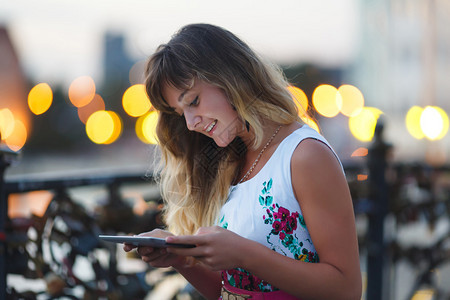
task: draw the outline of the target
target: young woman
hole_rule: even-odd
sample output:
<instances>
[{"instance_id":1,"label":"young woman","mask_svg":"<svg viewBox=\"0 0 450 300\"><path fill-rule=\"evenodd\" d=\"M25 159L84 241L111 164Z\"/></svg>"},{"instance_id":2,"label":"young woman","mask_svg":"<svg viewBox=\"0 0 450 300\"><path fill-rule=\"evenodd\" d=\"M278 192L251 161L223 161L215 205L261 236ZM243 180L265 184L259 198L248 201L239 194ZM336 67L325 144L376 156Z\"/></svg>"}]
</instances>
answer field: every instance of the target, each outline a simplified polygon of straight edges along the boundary
<instances>
[{"instance_id":1,"label":"young woman","mask_svg":"<svg viewBox=\"0 0 450 300\"><path fill-rule=\"evenodd\" d=\"M167 44L161 45L148 61L146 88L152 103L159 113L157 133L162 154L161 168L158 172L164 200L167 231L157 230L141 234L147 236L164 237L168 243L196 244L194 248L161 248L139 247L137 251L144 261L155 267L173 267L208 299L228 298L277 299L361 299L361 276L352 202L340 161L325 139L299 119L297 109L287 89L288 84L279 69L263 61L242 41L227 30L209 24L194 24L183 27ZM134 246L124 245L124 251L130 251Z\"/></svg>"}]
</instances>

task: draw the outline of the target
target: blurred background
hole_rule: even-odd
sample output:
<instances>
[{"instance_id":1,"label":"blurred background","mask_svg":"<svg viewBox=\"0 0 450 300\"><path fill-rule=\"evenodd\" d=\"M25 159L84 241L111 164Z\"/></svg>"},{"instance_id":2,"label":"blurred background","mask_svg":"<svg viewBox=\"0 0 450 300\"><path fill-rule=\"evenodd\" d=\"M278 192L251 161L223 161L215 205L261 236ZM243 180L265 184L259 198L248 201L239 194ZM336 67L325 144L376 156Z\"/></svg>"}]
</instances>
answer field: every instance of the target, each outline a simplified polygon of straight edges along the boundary
<instances>
[{"instance_id":1,"label":"blurred background","mask_svg":"<svg viewBox=\"0 0 450 300\"><path fill-rule=\"evenodd\" d=\"M160 199L157 187L152 182L151 173L157 147L154 140L155 114L143 88L145 61L159 44L166 42L182 25L204 22L222 26L240 37L262 56L280 65L292 85L289 89L301 110L302 119L322 133L334 147L344 164L354 198L361 244L361 261L367 299L449 299L449 227L448 216L450 181L449 169L450 149L449 121L450 101L450 2L443 0L370 0L276 1L153 1L82 0L74 1L38 0L0 0L0 133L4 176L2 232L12 231L29 238L15 245L25 262L39 255L43 241L52 246L56 224L61 223L59 240L55 245L57 254L9 272L7 287L11 295L22 290L23 277L45 279L46 285L35 284L44 300L55 276L61 279L61 288L53 296L70 287L76 296L89 290L88 286L77 283L57 260L69 253L74 260L74 226L89 214L93 225L83 230L93 233L90 237L79 237L85 243L99 232L139 232L159 226ZM129 262L123 254L95 241L90 248L77 250L76 255L94 258L93 251L98 248L108 252L109 261L102 263L122 272L147 274L139 282L144 294L149 295L148 269L137 262ZM371 254L386 264L373 297L368 295ZM97 279L99 266L90 276L102 294L91 299L114 298L105 294L114 283ZM382 183L373 181L373 165L382 166ZM382 248L374 247L376 239L370 229L377 222ZM142 217L140 226L119 227L137 216ZM373 185L383 190L384 200L374 201ZM34 250L30 252L30 228L35 229ZM114 272L115 284L130 283ZM11 220L34 220L26 225L15 225ZM82 263L82 269L94 266L92 258ZM175 287L179 292L186 283L176 280ZM70 214L76 206L80 204L80 214ZM0 236L8 252L8 238ZM127 219L116 211L130 213ZM52 203L71 203L64 207ZM35 275L24 276L26 269ZM195 293L187 291L175 297Z\"/></svg>"}]
</instances>

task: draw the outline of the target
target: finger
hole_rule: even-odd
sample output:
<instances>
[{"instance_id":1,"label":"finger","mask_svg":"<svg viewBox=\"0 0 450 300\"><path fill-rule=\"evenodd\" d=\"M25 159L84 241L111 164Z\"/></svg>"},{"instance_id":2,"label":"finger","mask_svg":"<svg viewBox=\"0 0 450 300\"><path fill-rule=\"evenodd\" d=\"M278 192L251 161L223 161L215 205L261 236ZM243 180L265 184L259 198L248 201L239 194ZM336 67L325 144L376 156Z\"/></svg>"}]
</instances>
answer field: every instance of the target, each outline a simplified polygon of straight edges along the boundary
<instances>
[{"instance_id":1,"label":"finger","mask_svg":"<svg viewBox=\"0 0 450 300\"><path fill-rule=\"evenodd\" d=\"M134 249L135 248L137 247L131 244L125 243L123 245L123 250L127 252L128 252Z\"/></svg>"},{"instance_id":2,"label":"finger","mask_svg":"<svg viewBox=\"0 0 450 300\"><path fill-rule=\"evenodd\" d=\"M141 259L145 262L149 263L154 262L161 262L167 254L165 254L153 253L153 254L146 256L141 256Z\"/></svg>"},{"instance_id":3,"label":"finger","mask_svg":"<svg viewBox=\"0 0 450 300\"><path fill-rule=\"evenodd\" d=\"M167 251L162 252L161 249L154 249L150 252L145 250L139 252L139 254L141 257L145 257L154 258L158 257L167 253Z\"/></svg>"},{"instance_id":4,"label":"finger","mask_svg":"<svg viewBox=\"0 0 450 300\"><path fill-rule=\"evenodd\" d=\"M146 232L138 234L137 236L147 236L151 237L164 238L168 236L168 235L172 235L171 233L160 229L155 229L149 232Z\"/></svg>"},{"instance_id":5,"label":"finger","mask_svg":"<svg viewBox=\"0 0 450 300\"><path fill-rule=\"evenodd\" d=\"M155 249L151 247L145 247L139 246L141 247L137 247L137 253L141 256L147 256L154 252Z\"/></svg>"},{"instance_id":6,"label":"finger","mask_svg":"<svg viewBox=\"0 0 450 300\"><path fill-rule=\"evenodd\" d=\"M144 262L151 263L157 264L164 264L164 262L169 256L169 255L165 249L159 249L148 255L142 256L141 257L141 258Z\"/></svg>"},{"instance_id":7,"label":"finger","mask_svg":"<svg viewBox=\"0 0 450 300\"><path fill-rule=\"evenodd\" d=\"M205 247L197 246L193 248L168 247L166 248L168 253L186 257L188 256L197 257L201 257L206 255L204 248Z\"/></svg>"},{"instance_id":8,"label":"finger","mask_svg":"<svg viewBox=\"0 0 450 300\"><path fill-rule=\"evenodd\" d=\"M181 236L170 236L165 239L167 243L180 244L185 244L200 245L204 243L205 241L205 236L201 235L183 235Z\"/></svg>"}]
</instances>

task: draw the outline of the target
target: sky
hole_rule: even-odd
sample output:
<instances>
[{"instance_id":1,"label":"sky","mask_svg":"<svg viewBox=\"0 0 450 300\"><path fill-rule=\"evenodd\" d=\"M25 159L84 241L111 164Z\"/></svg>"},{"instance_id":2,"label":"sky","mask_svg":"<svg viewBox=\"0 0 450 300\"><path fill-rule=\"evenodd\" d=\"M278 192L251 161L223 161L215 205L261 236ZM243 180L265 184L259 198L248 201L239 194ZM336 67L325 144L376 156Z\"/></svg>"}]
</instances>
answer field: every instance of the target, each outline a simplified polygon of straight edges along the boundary
<instances>
[{"instance_id":1,"label":"sky","mask_svg":"<svg viewBox=\"0 0 450 300\"><path fill-rule=\"evenodd\" d=\"M251 47L264 56L278 63L291 64L308 62L330 67L342 66L351 63L358 49L359 0L323 0L319 1L301 0L256 1L242 0L231 0L223 1L201 0L184 1L178 0L38 0L0 0L0 26L6 27L20 60L23 69L33 81L68 84L78 76L88 75L101 81L101 75L103 37L106 32L123 34L126 41L126 48L132 59L138 60L143 59L150 55L158 45L169 40L171 35L182 26L189 23L205 22L225 27L246 41Z\"/></svg>"}]
</instances>

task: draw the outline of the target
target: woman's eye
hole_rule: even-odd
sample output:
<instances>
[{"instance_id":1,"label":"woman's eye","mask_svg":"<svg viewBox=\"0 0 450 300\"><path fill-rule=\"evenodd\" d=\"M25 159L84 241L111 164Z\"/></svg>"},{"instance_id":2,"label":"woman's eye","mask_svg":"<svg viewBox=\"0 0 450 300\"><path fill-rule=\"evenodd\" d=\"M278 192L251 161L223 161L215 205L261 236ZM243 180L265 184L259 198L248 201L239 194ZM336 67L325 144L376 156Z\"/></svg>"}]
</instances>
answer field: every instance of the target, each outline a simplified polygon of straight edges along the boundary
<instances>
[{"instance_id":1,"label":"woman's eye","mask_svg":"<svg viewBox=\"0 0 450 300\"><path fill-rule=\"evenodd\" d=\"M194 106L198 104L198 96L188 105L190 106Z\"/></svg>"}]
</instances>

